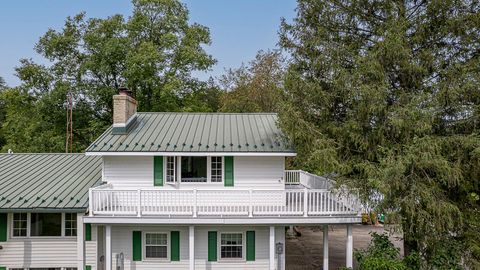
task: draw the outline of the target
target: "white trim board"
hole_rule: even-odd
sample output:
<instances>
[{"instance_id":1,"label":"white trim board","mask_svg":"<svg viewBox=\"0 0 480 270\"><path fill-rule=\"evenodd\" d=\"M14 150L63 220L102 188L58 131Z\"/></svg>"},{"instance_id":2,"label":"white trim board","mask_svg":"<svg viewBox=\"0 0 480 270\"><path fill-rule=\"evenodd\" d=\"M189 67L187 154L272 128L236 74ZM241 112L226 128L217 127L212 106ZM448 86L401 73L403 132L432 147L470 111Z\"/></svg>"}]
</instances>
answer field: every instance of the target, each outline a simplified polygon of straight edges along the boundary
<instances>
[{"instance_id":1,"label":"white trim board","mask_svg":"<svg viewBox=\"0 0 480 270\"><path fill-rule=\"evenodd\" d=\"M83 219L84 223L101 224L146 224L169 225L251 225L296 225L311 224L309 225L318 224L352 224L361 223L361 216L318 217L304 218L299 217L285 218L205 218L173 218L175 217L165 218L141 217L140 218L134 217L94 217L84 216Z\"/></svg>"},{"instance_id":2,"label":"white trim board","mask_svg":"<svg viewBox=\"0 0 480 270\"><path fill-rule=\"evenodd\" d=\"M296 156L298 153L290 152L85 152L85 155L90 156L261 156L265 157L274 156Z\"/></svg>"}]
</instances>

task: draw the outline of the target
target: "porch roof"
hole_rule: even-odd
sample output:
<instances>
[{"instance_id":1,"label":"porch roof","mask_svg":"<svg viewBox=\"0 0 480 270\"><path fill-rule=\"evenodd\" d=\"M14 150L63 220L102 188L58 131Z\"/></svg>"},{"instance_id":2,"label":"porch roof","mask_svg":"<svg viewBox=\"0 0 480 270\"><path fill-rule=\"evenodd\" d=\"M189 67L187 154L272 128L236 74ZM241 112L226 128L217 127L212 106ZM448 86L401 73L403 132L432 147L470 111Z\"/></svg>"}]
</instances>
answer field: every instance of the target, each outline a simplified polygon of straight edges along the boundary
<instances>
[{"instance_id":1,"label":"porch roof","mask_svg":"<svg viewBox=\"0 0 480 270\"><path fill-rule=\"evenodd\" d=\"M86 150L87 154L124 152L131 153L190 153L194 152L199 153L241 153L245 154L252 153L266 154L270 153L291 155L296 152L277 125L277 115L273 113L194 113L150 112L148 113L137 113L135 121L126 134L112 134L112 126L92 144Z\"/></svg>"},{"instance_id":2,"label":"porch roof","mask_svg":"<svg viewBox=\"0 0 480 270\"><path fill-rule=\"evenodd\" d=\"M101 157L89 156L82 154L0 154L0 212L19 211L84 211L88 206L88 192L89 188L99 184L102 178L102 161Z\"/></svg>"}]
</instances>

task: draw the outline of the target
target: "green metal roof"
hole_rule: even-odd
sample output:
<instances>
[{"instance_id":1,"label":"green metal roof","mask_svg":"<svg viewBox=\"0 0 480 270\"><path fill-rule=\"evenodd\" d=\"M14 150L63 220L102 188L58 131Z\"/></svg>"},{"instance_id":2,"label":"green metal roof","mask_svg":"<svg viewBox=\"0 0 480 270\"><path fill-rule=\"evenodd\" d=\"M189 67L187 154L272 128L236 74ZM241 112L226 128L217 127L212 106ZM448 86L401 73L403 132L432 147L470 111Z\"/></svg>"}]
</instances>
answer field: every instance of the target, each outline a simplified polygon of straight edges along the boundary
<instances>
[{"instance_id":1,"label":"green metal roof","mask_svg":"<svg viewBox=\"0 0 480 270\"><path fill-rule=\"evenodd\" d=\"M182 113L159 112L155 113L138 113L135 122L126 134L112 134L112 126L92 144L87 148L86 152L194 152L265 153L295 153L294 149L277 126L277 115L272 113Z\"/></svg>"},{"instance_id":2,"label":"green metal roof","mask_svg":"<svg viewBox=\"0 0 480 270\"><path fill-rule=\"evenodd\" d=\"M88 206L88 189L93 186L99 184L102 178L102 161L101 157L89 156L82 154L0 154L0 211L4 212L17 210L42 211L59 211L63 210L80 211L84 211Z\"/></svg>"}]
</instances>

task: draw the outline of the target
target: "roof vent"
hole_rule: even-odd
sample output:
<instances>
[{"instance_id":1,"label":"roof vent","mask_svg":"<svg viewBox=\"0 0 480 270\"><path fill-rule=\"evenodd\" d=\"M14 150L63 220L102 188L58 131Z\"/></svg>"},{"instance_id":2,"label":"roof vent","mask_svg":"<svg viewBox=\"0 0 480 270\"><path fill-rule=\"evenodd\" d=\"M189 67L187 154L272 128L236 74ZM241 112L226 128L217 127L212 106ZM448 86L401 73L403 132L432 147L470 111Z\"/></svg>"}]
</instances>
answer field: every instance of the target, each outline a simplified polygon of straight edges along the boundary
<instances>
[{"instance_id":1,"label":"roof vent","mask_svg":"<svg viewBox=\"0 0 480 270\"><path fill-rule=\"evenodd\" d=\"M8 151L8 154L13 154L14 153L12 149L8 149L7 153Z\"/></svg>"},{"instance_id":2,"label":"roof vent","mask_svg":"<svg viewBox=\"0 0 480 270\"><path fill-rule=\"evenodd\" d=\"M131 126L135 123L137 107L137 102L132 96L132 91L131 91L124 87L119 87L119 94L113 96L113 127L112 134L126 134Z\"/></svg>"}]
</instances>

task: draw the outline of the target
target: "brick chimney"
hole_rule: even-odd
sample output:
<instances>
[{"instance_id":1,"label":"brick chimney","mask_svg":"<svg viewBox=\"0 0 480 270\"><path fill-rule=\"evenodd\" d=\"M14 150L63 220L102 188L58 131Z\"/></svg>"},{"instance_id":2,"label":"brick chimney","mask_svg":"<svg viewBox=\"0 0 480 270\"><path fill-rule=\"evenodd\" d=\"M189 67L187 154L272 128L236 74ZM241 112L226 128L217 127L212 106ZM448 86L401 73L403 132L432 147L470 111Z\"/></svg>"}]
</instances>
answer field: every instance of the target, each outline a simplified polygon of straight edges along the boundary
<instances>
[{"instance_id":1,"label":"brick chimney","mask_svg":"<svg viewBox=\"0 0 480 270\"><path fill-rule=\"evenodd\" d=\"M137 106L137 102L132 96L132 92L124 87L119 88L119 94L113 96L113 127L112 134L126 134L131 126L135 121L136 117Z\"/></svg>"}]
</instances>

